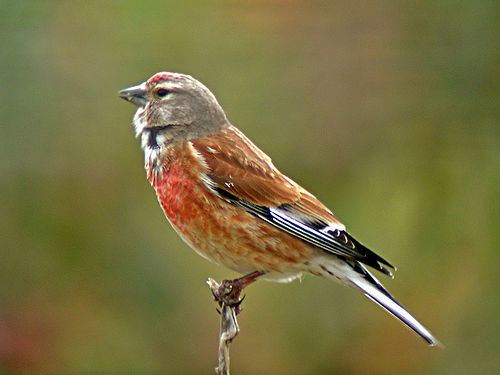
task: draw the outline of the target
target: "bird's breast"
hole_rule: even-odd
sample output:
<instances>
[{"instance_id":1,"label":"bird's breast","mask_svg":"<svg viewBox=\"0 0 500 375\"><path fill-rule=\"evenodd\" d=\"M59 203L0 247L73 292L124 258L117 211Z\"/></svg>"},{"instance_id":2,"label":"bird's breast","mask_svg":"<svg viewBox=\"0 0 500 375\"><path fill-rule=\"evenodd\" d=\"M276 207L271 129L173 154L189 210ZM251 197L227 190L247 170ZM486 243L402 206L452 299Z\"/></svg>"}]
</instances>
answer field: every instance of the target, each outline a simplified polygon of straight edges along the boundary
<instances>
[{"instance_id":1,"label":"bird's breast","mask_svg":"<svg viewBox=\"0 0 500 375\"><path fill-rule=\"evenodd\" d=\"M312 248L296 238L275 228L220 198L209 189L203 179L207 171L207 166L193 150L192 146L188 144L161 154L156 166L161 168L162 174L153 174L148 171L148 177L156 192L160 204L166 216L176 231L193 249L206 258L242 273L251 272L257 269L268 271L287 272L310 257Z\"/></svg>"},{"instance_id":2,"label":"bird's breast","mask_svg":"<svg viewBox=\"0 0 500 375\"><path fill-rule=\"evenodd\" d=\"M146 165L147 174L149 180L156 192L159 202L162 207L165 214L176 229L183 233L187 232L187 227L201 214L205 215L209 212L207 192L201 180L201 176L204 171L204 167L196 158L188 144L182 144L159 153L159 155L154 164Z\"/></svg>"}]
</instances>

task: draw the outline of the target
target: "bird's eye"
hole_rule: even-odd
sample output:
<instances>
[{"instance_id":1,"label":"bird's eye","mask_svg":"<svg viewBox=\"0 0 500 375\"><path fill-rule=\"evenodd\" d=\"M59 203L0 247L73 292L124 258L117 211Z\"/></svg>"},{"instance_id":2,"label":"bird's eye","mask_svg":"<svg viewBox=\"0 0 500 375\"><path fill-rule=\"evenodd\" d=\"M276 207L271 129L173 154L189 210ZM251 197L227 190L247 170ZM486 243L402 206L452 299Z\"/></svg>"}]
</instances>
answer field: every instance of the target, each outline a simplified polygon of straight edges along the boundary
<instances>
[{"instance_id":1,"label":"bird's eye","mask_svg":"<svg viewBox=\"0 0 500 375\"><path fill-rule=\"evenodd\" d=\"M156 95L161 98L162 98L168 95L169 93L170 95L170 91L166 89L162 88L156 90Z\"/></svg>"}]
</instances>

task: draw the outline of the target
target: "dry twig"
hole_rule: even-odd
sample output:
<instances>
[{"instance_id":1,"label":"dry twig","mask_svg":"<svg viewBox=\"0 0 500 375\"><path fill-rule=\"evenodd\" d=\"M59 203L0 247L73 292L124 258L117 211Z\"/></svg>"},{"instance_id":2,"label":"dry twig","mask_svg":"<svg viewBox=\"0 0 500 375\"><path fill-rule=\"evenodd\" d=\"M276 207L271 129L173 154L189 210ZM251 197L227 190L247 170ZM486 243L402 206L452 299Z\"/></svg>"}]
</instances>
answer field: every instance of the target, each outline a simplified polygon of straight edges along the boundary
<instances>
[{"instance_id":1,"label":"dry twig","mask_svg":"<svg viewBox=\"0 0 500 375\"><path fill-rule=\"evenodd\" d=\"M233 339L239 334L239 328L236 316L241 312L241 304L244 298L240 296L243 289L247 286L255 281L260 276L264 273L257 271L238 279L232 280L225 280L219 283L211 278L207 279L207 283L212 293L220 308L220 327L219 336L218 359L218 365L215 370L218 375L229 375L230 371L230 355L229 346Z\"/></svg>"}]
</instances>

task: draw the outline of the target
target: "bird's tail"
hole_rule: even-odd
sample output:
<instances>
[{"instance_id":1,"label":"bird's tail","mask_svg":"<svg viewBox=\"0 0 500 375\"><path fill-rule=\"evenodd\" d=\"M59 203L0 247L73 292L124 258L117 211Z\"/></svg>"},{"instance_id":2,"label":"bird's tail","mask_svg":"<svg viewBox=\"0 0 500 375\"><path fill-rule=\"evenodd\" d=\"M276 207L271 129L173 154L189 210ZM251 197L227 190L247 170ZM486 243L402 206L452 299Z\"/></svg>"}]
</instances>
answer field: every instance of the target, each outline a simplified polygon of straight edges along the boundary
<instances>
[{"instance_id":1,"label":"bird's tail","mask_svg":"<svg viewBox=\"0 0 500 375\"><path fill-rule=\"evenodd\" d=\"M338 261L333 263L329 262L321 266L322 270L327 272L328 276L332 276L344 283L355 287L359 289L370 299L386 310L428 343L431 346L443 346L427 329L408 312L406 308L402 305L380 284L376 278L372 276L364 266L357 262L352 264L345 262L341 266Z\"/></svg>"}]
</instances>

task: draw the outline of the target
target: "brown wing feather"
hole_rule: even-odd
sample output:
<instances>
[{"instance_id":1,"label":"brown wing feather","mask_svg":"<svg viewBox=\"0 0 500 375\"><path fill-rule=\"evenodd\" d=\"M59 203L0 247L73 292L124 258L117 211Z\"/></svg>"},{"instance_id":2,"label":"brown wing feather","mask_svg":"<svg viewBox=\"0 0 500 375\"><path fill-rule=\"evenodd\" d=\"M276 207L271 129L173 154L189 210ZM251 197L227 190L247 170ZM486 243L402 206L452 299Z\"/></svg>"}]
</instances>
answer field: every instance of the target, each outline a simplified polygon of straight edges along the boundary
<instances>
[{"instance_id":1,"label":"brown wing feather","mask_svg":"<svg viewBox=\"0 0 500 375\"><path fill-rule=\"evenodd\" d=\"M193 146L203 157L209 168L209 177L220 187L235 196L252 204L269 207L278 207L284 204L288 205L298 212L317 220L331 224L340 224L330 210L326 207L315 197L279 171L273 164L270 158L255 145L242 133L234 127L230 127L213 136L192 141Z\"/></svg>"},{"instance_id":2,"label":"brown wing feather","mask_svg":"<svg viewBox=\"0 0 500 375\"><path fill-rule=\"evenodd\" d=\"M357 260L388 275L393 275L383 265L393 268L391 264L364 246L347 233L344 227L335 217L330 210L311 194L280 172L273 164L270 158L234 127L229 127L216 135L191 141L194 148L203 158L208 168L207 175L217 188L228 193L250 212L297 237L335 254ZM280 219L273 215L284 215ZM273 214L269 209L275 209Z\"/></svg>"}]
</instances>

